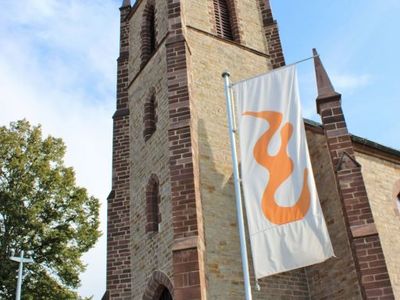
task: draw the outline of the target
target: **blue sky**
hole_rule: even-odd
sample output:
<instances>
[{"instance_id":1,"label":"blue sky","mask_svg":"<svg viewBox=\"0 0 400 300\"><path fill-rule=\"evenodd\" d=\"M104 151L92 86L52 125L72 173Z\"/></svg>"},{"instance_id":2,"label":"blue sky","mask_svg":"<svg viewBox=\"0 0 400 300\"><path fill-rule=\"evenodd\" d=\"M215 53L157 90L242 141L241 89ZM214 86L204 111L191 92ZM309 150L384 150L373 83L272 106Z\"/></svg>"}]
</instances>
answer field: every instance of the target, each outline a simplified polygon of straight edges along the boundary
<instances>
[{"instance_id":1,"label":"blue sky","mask_svg":"<svg viewBox=\"0 0 400 300\"><path fill-rule=\"evenodd\" d=\"M301 1L279 0L272 0L274 17L278 20L281 38L287 63L293 62L311 55L311 48L316 47L336 89L342 96L342 103L349 131L355 134L394 148L400 149L399 133L400 126L397 120L400 107L400 81L398 71L400 64L398 58L400 47L399 33L400 23L398 16L400 9L400 2L396 0L375 1L371 0L342 0L338 1L318 0ZM311 61L298 65L304 115L316 121L320 120L315 110L315 82L313 66Z\"/></svg>"},{"instance_id":2,"label":"blue sky","mask_svg":"<svg viewBox=\"0 0 400 300\"><path fill-rule=\"evenodd\" d=\"M116 59L118 55L118 38L119 6L123 0L36 0L14 1L1 0L0 18L0 125L7 125L10 121L26 118L33 123L41 123L46 133L63 138L68 148L66 164L75 167L79 184L85 187L103 202L101 216L103 233L106 227L105 199L111 188L111 151L112 115L115 109ZM337 91L343 94L343 106L349 130L355 134L398 149L400 126L398 121L400 89L398 53L400 49L399 31L400 27L400 2L396 0L310 0L306 1L272 0L274 15L278 21L287 64L310 56L313 46L317 49ZM100 299L105 290L105 234L95 248L84 256L89 268L82 276L82 286L79 291L83 296L94 295L94 299ZM312 60L298 65L304 116L319 121L315 111L316 90Z\"/></svg>"}]
</instances>

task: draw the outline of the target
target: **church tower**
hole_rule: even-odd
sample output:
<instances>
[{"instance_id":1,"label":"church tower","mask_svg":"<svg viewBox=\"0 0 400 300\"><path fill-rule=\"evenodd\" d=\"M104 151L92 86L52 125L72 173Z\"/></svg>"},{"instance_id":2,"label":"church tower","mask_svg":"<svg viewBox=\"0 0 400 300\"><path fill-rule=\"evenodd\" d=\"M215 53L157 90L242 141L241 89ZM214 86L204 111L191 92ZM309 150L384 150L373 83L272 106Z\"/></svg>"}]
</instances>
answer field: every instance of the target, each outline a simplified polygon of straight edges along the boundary
<instances>
[{"instance_id":1,"label":"church tower","mask_svg":"<svg viewBox=\"0 0 400 300\"><path fill-rule=\"evenodd\" d=\"M280 67L285 64L276 21L273 18L268 0L137 0L132 6L130 0L124 0L121 9L120 55L118 59L117 106L114 116L112 190L108 198L107 289L104 299L120 300L137 299L153 300L164 299L188 300L193 299L243 299L244 293L234 198L234 193L222 75L228 69L234 82ZM324 289L340 290L337 299L363 298L357 273L337 272L334 261L325 270L314 268L309 273L304 268L270 277L260 281L261 291L252 290L254 299L310 299L310 282L317 298L330 297ZM350 245L342 251L350 259L344 263L353 264ZM326 143L326 138L322 135L310 143ZM322 156L329 159L326 149ZM333 197L339 197L335 189Z\"/></svg>"}]
</instances>

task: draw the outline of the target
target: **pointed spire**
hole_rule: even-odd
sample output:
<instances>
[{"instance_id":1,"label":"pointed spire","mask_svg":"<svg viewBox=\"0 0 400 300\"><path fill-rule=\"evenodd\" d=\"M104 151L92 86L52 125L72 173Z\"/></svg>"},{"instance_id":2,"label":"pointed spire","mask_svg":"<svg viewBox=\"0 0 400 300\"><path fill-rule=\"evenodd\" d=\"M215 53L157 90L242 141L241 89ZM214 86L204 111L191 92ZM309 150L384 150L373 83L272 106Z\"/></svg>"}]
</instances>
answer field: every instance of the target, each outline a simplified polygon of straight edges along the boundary
<instances>
[{"instance_id":1,"label":"pointed spire","mask_svg":"<svg viewBox=\"0 0 400 300\"><path fill-rule=\"evenodd\" d=\"M325 69L317 52L315 48L314 47L313 51L315 70L317 82L318 93L318 97L317 99L327 98L335 96L340 96L340 94L335 91L333 86Z\"/></svg>"},{"instance_id":2,"label":"pointed spire","mask_svg":"<svg viewBox=\"0 0 400 300\"><path fill-rule=\"evenodd\" d=\"M123 0L123 2L121 8L129 6L130 8L131 4L131 1L129 0Z\"/></svg>"}]
</instances>

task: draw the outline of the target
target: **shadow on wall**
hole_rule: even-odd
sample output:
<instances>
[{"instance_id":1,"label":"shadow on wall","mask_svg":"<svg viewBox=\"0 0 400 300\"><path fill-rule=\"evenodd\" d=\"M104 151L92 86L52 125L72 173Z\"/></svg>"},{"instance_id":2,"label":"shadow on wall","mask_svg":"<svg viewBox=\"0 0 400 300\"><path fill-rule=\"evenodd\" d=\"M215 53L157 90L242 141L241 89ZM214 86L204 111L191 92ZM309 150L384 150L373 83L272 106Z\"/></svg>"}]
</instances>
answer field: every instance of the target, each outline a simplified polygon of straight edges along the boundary
<instances>
[{"instance_id":1,"label":"shadow on wall","mask_svg":"<svg viewBox=\"0 0 400 300\"><path fill-rule=\"evenodd\" d=\"M241 261L240 246L237 223L235 196L233 179L231 154L227 127L218 126L211 126L201 119L198 123L198 137L200 161L200 179L201 197L203 212L205 240L206 245L205 266L207 285L207 293L210 298L222 298L229 295L231 299L243 299L244 295L243 280ZM248 256L253 295L255 299L279 299L283 297L290 297L290 299L309 299L307 279L303 268L264 278L259 281L262 290L256 292L253 266L249 241L246 213L244 209Z\"/></svg>"}]
</instances>

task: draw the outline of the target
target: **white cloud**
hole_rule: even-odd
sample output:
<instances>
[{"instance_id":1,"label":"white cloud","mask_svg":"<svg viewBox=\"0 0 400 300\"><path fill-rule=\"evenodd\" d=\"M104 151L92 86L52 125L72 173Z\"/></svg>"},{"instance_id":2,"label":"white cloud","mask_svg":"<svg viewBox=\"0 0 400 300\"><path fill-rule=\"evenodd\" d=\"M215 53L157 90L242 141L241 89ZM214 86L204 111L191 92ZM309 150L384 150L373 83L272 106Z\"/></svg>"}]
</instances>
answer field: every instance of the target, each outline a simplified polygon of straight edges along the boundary
<instances>
[{"instance_id":1,"label":"white cloud","mask_svg":"<svg viewBox=\"0 0 400 300\"><path fill-rule=\"evenodd\" d=\"M41 123L45 133L62 138L67 145L66 164L74 167L78 184L87 188L89 193L101 199L101 228L104 234L94 249L84 256L88 268L86 273L82 275L82 287L78 290L82 296L94 295L94 299L100 299L105 290L106 220L106 199L111 187L111 167L112 115L115 105L116 60L118 48L119 1L84 1L31 0L27 1L9 1L2 3L0 14L0 40L4 41L0 50L0 125L7 125L11 121L26 118L34 124Z\"/></svg>"},{"instance_id":2,"label":"white cloud","mask_svg":"<svg viewBox=\"0 0 400 300\"><path fill-rule=\"evenodd\" d=\"M368 74L355 75L353 74L334 74L331 79L336 90L350 93L355 90L358 89L368 86L372 81L372 77Z\"/></svg>"}]
</instances>

